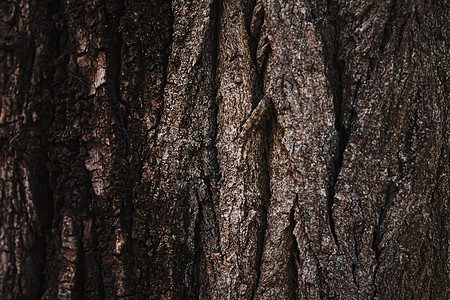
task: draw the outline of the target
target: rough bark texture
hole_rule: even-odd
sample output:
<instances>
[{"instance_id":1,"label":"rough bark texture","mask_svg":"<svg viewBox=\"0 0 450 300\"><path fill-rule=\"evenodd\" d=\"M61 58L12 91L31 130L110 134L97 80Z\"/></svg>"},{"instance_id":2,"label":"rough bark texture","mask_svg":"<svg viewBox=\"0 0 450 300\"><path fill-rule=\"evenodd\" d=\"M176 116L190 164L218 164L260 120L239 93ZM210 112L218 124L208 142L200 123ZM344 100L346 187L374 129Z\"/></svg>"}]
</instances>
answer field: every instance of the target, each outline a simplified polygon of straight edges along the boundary
<instances>
[{"instance_id":1,"label":"rough bark texture","mask_svg":"<svg viewBox=\"0 0 450 300\"><path fill-rule=\"evenodd\" d=\"M0 264L0 299L446 299L450 296L449 221L449 25L449 1L394 0L378 1L177 0L61 1L14 0L0 2Z\"/></svg>"}]
</instances>

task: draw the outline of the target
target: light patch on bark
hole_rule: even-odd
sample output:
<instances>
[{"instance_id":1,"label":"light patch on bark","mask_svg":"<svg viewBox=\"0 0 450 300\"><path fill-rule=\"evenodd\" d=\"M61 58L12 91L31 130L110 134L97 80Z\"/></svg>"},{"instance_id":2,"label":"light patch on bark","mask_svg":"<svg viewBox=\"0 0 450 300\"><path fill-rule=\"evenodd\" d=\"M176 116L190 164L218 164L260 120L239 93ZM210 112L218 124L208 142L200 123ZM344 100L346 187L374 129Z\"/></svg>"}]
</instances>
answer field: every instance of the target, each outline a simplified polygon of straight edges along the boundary
<instances>
[{"instance_id":1,"label":"light patch on bark","mask_svg":"<svg viewBox=\"0 0 450 300\"><path fill-rule=\"evenodd\" d=\"M32 193L30 187L29 177L29 173L24 164L19 164L19 167L22 179L22 182L24 190L24 194L26 203L27 203L26 208L28 216L28 219L33 221L34 224L38 224L38 220L37 217L34 202L33 204ZM36 231L40 231L40 226L35 226ZM24 242L28 242L25 239Z\"/></svg>"},{"instance_id":2,"label":"light patch on bark","mask_svg":"<svg viewBox=\"0 0 450 300\"><path fill-rule=\"evenodd\" d=\"M67 264L64 269L59 272L59 279L60 283L58 287L58 299L70 299L71 297L73 287L74 283L75 271L75 267L71 264Z\"/></svg>"},{"instance_id":3,"label":"light patch on bark","mask_svg":"<svg viewBox=\"0 0 450 300\"><path fill-rule=\"evenodd\" d=\"M116 235L115 246L113 253L116 255L117 255L121 254L123 246L124 246L126 242L122 232L120 228L119 227L116 231Z\"/></svg>"},{"instance_id":4,"label":"light patch on bark","mask_svg":"<svg viewBox=\"0 0 450 300\"><path fill-rule=\"evenodd\" d=\"M87 77L88 82L91 82L90 86L89 95L94 95L97 88L106 83L106 55L104 51L100 51L95 59L87 55L82 55L84 56L77 57L77 63L80 70L83 76Z\"/></svg>"},{"instance_id":5,"label":"light patch on bark","mask_svg":"<svg viewBox=\"0 0 450 300\"><path fill-rule=\"evenodd\" d=\"M91 85L90 95L94 94L96 89L100 86L105 83L106 79L106 59L105 52L101 51L103 52L99 52L97 59L97 60L98 61L94 62L95 67L96 65L93 85Z\"/></svg>"},{"instance_id":6,"label":"light patch on bark","mask_svg":"<svg viewBox=\"0 0 450 300\"><path fill-rule=\"evenodd\" d=\"M103 171L103 167L101 159L101 155L99 151L100 150L95 148L88 151L89 157L84 161L86 169L91 172L92 172L92 184L94 191L97 196L101 196L103 194L104 188L104 183L102 177Z\"/></svg>"},{"instance_id":7,"label":"light patch on bark","mask_svg":"<svg viewBox=\"0 0 450 300\"><path fill-rule=\"evenodd\" d=\"M76 249L76 239L74 236L74 224L73 219L69 216L64 216L62 224L61 236L62 246L71 249Z\"/></svg>"},{"instance_id":8,"label":"light patch on bark","mask_svg":"<svg viewBox=\"0 0 450 300\"><path fill-rule=\"evenodd\" d=\"M26 2L22 4L20 10L21 8L20 16L18 19L17 27L18 31L29 31L29 26L30 22L28 21L28 17L30 14L29 4L30 3Z\"/></svg>"}]
</instances>

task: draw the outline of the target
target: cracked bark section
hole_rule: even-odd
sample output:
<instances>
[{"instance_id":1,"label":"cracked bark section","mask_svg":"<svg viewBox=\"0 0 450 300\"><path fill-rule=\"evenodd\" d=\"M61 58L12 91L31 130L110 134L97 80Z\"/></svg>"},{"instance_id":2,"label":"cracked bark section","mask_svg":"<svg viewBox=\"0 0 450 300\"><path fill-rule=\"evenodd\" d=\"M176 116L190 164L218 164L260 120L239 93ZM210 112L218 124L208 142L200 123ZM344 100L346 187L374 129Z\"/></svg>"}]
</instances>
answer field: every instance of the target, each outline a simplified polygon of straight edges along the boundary
<instances>
[{"instance_id":1,"label":"cracked bark section","mask_svg":"<svg viewBox=\"0 0 450 300\"><path fill-rule=\"evenodd\" d=\"M336 249L327 216L327 197L329 169L332 163L331 156L335 151L333 141L337 137L333 127L334 117L332 94L329 88L323 63L322 41L316 36L310 6L304 1L286 4L281 7L274 1L263 1L265 15L264 24L271 51L267 59L264 84L265 95L273 99L276 119L272 136L273 140L270 150L270 175L271 197L268 209L268 222L262 264L261 278L256 298L298 298L319 299L322 294L331 294L331 290L326 290L325 278L322 274L330 274L329 263L324 257L334 257ZM293 274L291 263L293 238L292 234L296 238L299 253L298 274ZM295 206L295 228L292 228L291 211L293 204L293 194L298 196L298 206ZM309 172L314 169L314 178Z\"/></svg>"},{"instance_id":2,"label":"cracked bark section","mask_svg":"<svg viewBox=\"0 0 450 300\"><path fill-rule=\"evenodd\" d=\"M258 72L255 59L258 36L251 36L251 24L256 9L254 1L223 1L221 5L221 14L219 26L217 81L218 86L217 95L218 112L217 117L218 128L216 141L217 147L217 156L221 177L217 187L221 197L218 207L218 223L220 231L220 244L222 263L212 265L217 281L215 291L208 293L215 298L253 298L257 289L266 222L266 206L270 196L267 168L267 150L269 142L268 132L270 109L263 104L269 101L263 102L262 79Z\"/></svg>"},{"instance_id":3,"label":"cracked bark section","mask_svg":"<svg viewBox=\"0 0 450 300\"><path fill-rule=\"evenodd\" d=\"M206 189L206 195L198 198L198 207L200 216L202 221L198 229L200 230L198 240L199 247L194 264L195 271L193 274L194 278L193 285L193 295L199 299L210 297L211 289L217 288L216 281L218 277L213 268L210 268L220 260L224 261L223 253L220 244L221 234L219 226L219 218L218 214L220 197L217 185L221 178L220 168L218 158L218 151L216 143L218 132L218 115L219 107L217 102L218 84L218 76L219 38L221 15L222 12L221 1L215 0L210 4L210 18L208 26L208 38L204 46L204 51L212 53L207 59L207 63L211 64L211 74L209 77L211 86L210 101L208 109L210 129L207 133L209 138L204 145L205 152L203 156L199 158L199 168L201 172L201 177Z\"/></svg>"},{"instance_id":4,"label":"cracked bark section","mask_svg":"<svg viewBox=\"0 0 450 300\"><path fill-rule=\"evenodd\" d=\"M0 272L0 299L107 299L112 298L167 299L435 299L449 293L448 239L450 228L448 200L449 168L448 47L448 4L442 1L391 0L387 1L339 1L207 0L39 1L19 0L0 3Z\"/></svg>"},{"instance_id":5,"label":"cracked bark section","mask_svg":"<svg viewBox=\"0 0 450 300\"><path fill-rule=\"evenodd\" d=\"M156 233L159 228L155 226L161 212L161 203L151 201L160 182L160 174L156 161L159 155L157 151L157 136L162 116L164 104L164 92L167 82L169 59L172 40L173 15L170 1L125 1L123 15L120 21L119 31L123 41L121 50L122 60L120 78L120 90L122 102L128 110L127 117L127 161L130 165L128 182L132 190L132 199L128 210L131 221L131 260L133 284L138 298L147 297L155 284L155 266L159 263L153 259L162 238Z\"/></svg>"},{"instance_id":6,"label":"cracked bark section","mask_svg":"<svg viewBox=\"0 0 450 300\"><path fill-rule=\"evenodd\" d=\"M47 150L48 129L51 117L52 85L52 74L54 69L51 63L57 54L52 48L57 38L54 26L47 18L57 13L57 7L49 7L40 5L27 1L3 2L0 7L0 121L0 247L0 298L5 299L30 298L40 298L44 291L45 280L42 274L45 268L46 250L53 215L52 192L48 182L49 176Z\"/></svg>"},{"instance_id":7,"label":"cracked bark section","mask_svg":"<svg viewBox=\"0 0 450 300\"><path fill-rule=\"evenodd\" d=\"M430 15L430 7L409 1L391 1L385 4L371 3L356 10L350 2L339 9L340 26L338 60L346 62L342 70L343 119L345 128L351 128L351 133L345 153L341 171L335 187L335 203L333 213L336 222L336 233L340 243L340 251L351 254L347 258L352 265L353 280L359 298L374 297L427 297L409 283L404 283L399 275L393 279L392 274L418 273L418 261L425 234L420 228L426 224L429 213L418 209L430 206L432 179L429 174L439 164L435 154L433 159L424 149L428 148L431 152L436 153L442 144L441 138L427 134L427 128L435 127L437 135L444 136L447 129L439 118L424 120L432 109L430 103L426 104L423 97L427 93L438 107L443 96L427 87L423 91L429 68L436 68L432 63L419 68L418 62L425 58L417 54L416 44L420 42L427 30L421 26ZM388 288L384 281L388 278L399 287L394 290ZM431 51L438 51L433 42L428 42ZM416 224L401 230L401 223ZM426 216L421 221L416 218L419 211ZM417 168L426 161L427 171ZM433 77L433 85L439 85L439 78ZM412 236L417 237L413 243Z\"/></svg>"},{"instance_id":8,"label":"cracked bark section","mask_svg":"<svg viewBox=\"0 0 450 300\"><path fill-rule=\"evenodd\" d=\"M343 62L338 60L338 54L340 45L339 36L341 29L338 14L339 6L337 2L333 2L315 1L311 8L311 15L314 21L316 33L322 37L323 61L325 68L325 73L333 96L334 116L334 126L337 132L336 149L336 153L332 153L331 156L333 163L329 171L329 185L328 190L327 213L330 225L330 229L336 244L339 248L338 240L335 229L335 224L333 216L333 209L335 193L335 186L342 166L344 153L350 136L350 126L346 128L342 119L343 94L342 89L342 82Z\"/></svg>"},{"instance_id":9,"label":"cracked bark section","mask_svg":"<svg viewBox=\"0 0 450 300\"><path fill-rule=\"evenodd\" d=\"M154 222L151 234L156 241L151 259L152 270L151 277L151 294L158 294L165 298L175 298L181 295L202 295L209 276L204 276L199 268L198 262L210 263L213 258L221 258L217 253L216 239L208 239L208 233L204 232L210 230L216 235L214 220L210 217L215 215L216 197L216 183L218 175L214 166L215 155L214 140L216 128L215 77L217 56L215 55L219 1L206 1L195 3L188 3L173 1L172 6L173 17L171 51L169 58L162 113L155 147L156 157L156 171L160 180L153 190L150 202L157 210L153 211ZM201 236L201 253L197 253L199 240L195 235L200 226ZM198 225L200 204L204 221ZM196 27L196 31L188 30Z\"/></svg>"},{"instance_id":10,"label":"cracked bark section","mask_svg":"<svg viewBox=\"0 0 450 300\"><path fill-rule=\"evenodd\" d=\"M300 254L296 235L294 232L296 226L295 213L296 208L298 208L298 203L299 197L297 193L290 212L289 221L289 230L291 234L292 244L291 249L292 247L288 268L290 268L291 276L291 281L290 286L294 287L292 291L294 295L298 294L298 280L299 276ZM293 298L295 299L295 295Z\"/></svg>"},{"instance_id":11,"label":"cracked bark section","mask_svg":"<svg viewBox=\"0 0 450 300\"><path fill-rule=\"evenodd\" d=\"M119 3L112 3L105 1L84 6L79 3L64 3L56 19L61 34L60 42L61 54L57 59L58 65L54 75L54 102L55 112L50 132L52 146L49 151L51 173L63 176L53 175L50 180L55 196L55 218L52 225L53 229L52 243L48 251L57 260L48 262L46 271L50 284L46 287L45 298L63 297L68 298L86 297L91 298L116 297L120 298L130 294L129 285L124 276L128 271L126 262L129 256L127 249L129 229L129 222L126 218L130 195L126 180L128 170L122 158L126 156L126 139L124 134L127 124L124 117L126 113L119 94L119 78L121 62L121 40L118 34L118 24L122 11ZM107 26L94 22L98 18ZM67 127L60 125L61 120L65 120ZM87 32L89 25L92 30Z\"/></svg>"}]
</instances>

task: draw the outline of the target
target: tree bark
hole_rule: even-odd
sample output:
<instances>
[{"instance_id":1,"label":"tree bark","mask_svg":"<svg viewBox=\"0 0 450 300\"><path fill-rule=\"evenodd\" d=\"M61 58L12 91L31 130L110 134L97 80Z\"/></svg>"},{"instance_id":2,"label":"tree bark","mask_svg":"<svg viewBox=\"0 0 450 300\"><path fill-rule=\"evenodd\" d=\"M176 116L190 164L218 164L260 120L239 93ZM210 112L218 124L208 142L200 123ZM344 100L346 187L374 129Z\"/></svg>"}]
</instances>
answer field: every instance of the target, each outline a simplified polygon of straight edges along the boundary
<instances>
[{"instance_id":1,"label":"tree bark","mask_svg":"<svg viewBox=\"0 0 450 300\"><path fill-rule=\"evenodd\" d=\"M131 0L105 1L17 0L0 2L0 190L0 299L447 299L450 295L449 222L449 42L448 1L395 0L379 1L343 1L203 0L195 1Z\"/></svg>"}]
</instances>

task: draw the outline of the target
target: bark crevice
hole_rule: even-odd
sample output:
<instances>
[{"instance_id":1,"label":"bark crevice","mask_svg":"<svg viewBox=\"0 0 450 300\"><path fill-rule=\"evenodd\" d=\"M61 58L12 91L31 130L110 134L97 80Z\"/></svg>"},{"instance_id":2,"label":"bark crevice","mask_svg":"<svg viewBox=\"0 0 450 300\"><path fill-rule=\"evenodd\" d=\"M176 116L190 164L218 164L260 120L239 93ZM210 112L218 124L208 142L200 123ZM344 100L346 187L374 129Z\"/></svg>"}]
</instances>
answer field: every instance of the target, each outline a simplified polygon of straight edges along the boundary
<instances>
[{"instance_id":1,"label":"bark crevice","mask_svg":"<svg viewBox=\"0 0 450 300\"><path fill-rule=\"evenodd\" d=\"M212 54L211 76L213 79L211 83L211 89L212 93L211 98L212 105L210 106L211 112L210 114L211 118L211 125L210 134L211 142L208 149L209 157L209 162L213 170L213 178L215 182L220 182L220 167L218 157L217 143L218 121L219 106L217 101L218 93L217 79L218 75L217 73L218 67L220 40L219 42L220 21L222 12L222 0L214 0L211 6L211 12L210 32L212 36L211 40Z\"/></svg>"},{"instance_id":2,"label":"bark crevice","mask_svg":"<svg viewBox=\"0 0 450 300\"><path fill-rule=\"evenodd\" d=\"M264 22L264 9L261 0L252 0L251 4L246 13L245 18L245 24L248 36L248 41L250 52L250 57L255 68L255 74L256 76L254 84L252 88L252 110L254 110L262 99L264 95L263 82L264 84L264 71L262 68L258 68L258 45L260 44L261 34L261 30L263 26Z\"/></svg>"},{"instance_id":3,"label":"bark crevice","mask_svg":"<svg viewBox=\"0 0 450 300\"><path fill-rule=\"evenodd\" d=\"M322 7L313 5L311 12L312 17L315 21L315 30L319 33L322 38L322 42L323 58L325 66L325 74L327 78L333 98L334 115L335 119L334 125L337 132L337 141L335 142L336 150L336 154L332 154L332 162L329 173L330 177L328 185L327 202L327 215L329 222L330 230L336 245L339 249L339 243L335 227L335 222L333 216L333 211L335 192L335 188L343 163L344 155L348 142L350 134L350 130L345 128L343 120L343 87L342 78L344 70L343 62L339 61L338 56L340 48L339 38L341 29L338 18L338 6L333 3L327 3ZM320 14L320 18L315 16Z\"/></svg>"},{"instance_id":4,"label":"bark crevice","mask_svg":"<svg viewBox=\"0 0 450 300\"><path fill-rule=\"evenodd\" d=\"M155 141L158 134L159 128L159 124L161 123L162 115L164 108L164 91L167 85L168 81L170 56L172 51L173 37L173 31L174 19L172 5L171 0L168 8L171 13L169 15L170 20L169 22L170 26L169 27L168 38L164 46L165 50L162 57L162 80L159 89L158 101L160 104L156 112L156 116L155 125L151 128L155 130Z\"/></svg>"},{"instance_id":5,"label":"bark crevice","mask_svg":"<svg viewBox=\"0 0 450 300\"><path fill-rule=\"evenodd\" d=\"M202 258L205 256L204 247L211 251L206 243L208 238L203 239L202 236L206 234L204 230L209 227L213 232L208 234L214 236L213 246L214 250L219 252L221 258L223 255L220 243L220 233L217 215L219 195L214 187L220 180L220 169L218 157L218 152L216 144L218 128L218 119L219 107L217 101L218 93L217 76L219 49L219 36L222 0L214 0L210 5L210 18L208 26L208 37L203 49L203 59L209 64L206 76L210 85L209 99L210 103L208 107L209 125L209 130L206 143L201 146L206 152L206 157L200 158L199 163L200 177L206 187L206 199L202 199L197 195L197 204L198 210L194 230L194 252L193 269L191 281L192 285L191 294L194 299L199 299L202 292L202 277L201 270ZM203 165L207 166L208 170L204 170ZM201 159L205 159L204 164Z\"/></svg>"},{"instance_id":6,"label":"bark crevice","mask_svg":"<svg viewBox=\"0 0 450 300\"><path fill-rule=\"evenodd\" d=\"M263 134L263 152L262 169L264 180L262 188L261 223L261 228L258 235L256 259L256 276L255 283L250 299L254 299L260 283L262 270L262 263L264 251L264 247L268 223L268 208L270 204L270 200L272 196L270 187L271 183L269 167L270 165L270 156L273 133L273 127L275 126L276 112L273 104L270 99L267 115L267 118Z\"/></svg>"},{"instance_id":7,"label":"bark crevice","mask_svg":"<svg viewBox=\"0 0 450 300\"><path fill-rule=\"evenodd\" d=\"M297 297L299 286L299 275L300 253L298 247L297 236L296 238L295 231L296 222L295 217L295 211L296 207L298 208L299 195L296 192L295 198L292 205L289 216L289 231L291 242L291 248L289 262L290 262L288 266L290 268L291 280L292 280L291 285L292 289L291 290L293 294L293 299L296 299Z\"/></svg>"},{"instance_id":8,"label":"bark crevice","mask_svg":"<svg viewBox=\"0 0 450 300\"><path fill-rule=\"evenodd\" d=\"M382 57L384 53L385 49L386 46L393 31L393 23L397 9L397 4L398 0L393 0L390 5L389 10L389 14L384 28L383 33L378 52L379 56ZM401 37L400 35L399 43L401 43ZM403 32L403 28L402 30L399 32ZM404 25L401 27L404 28ZM407 21L406 19L405 22Z\"/></svg>"}]
</instances>

